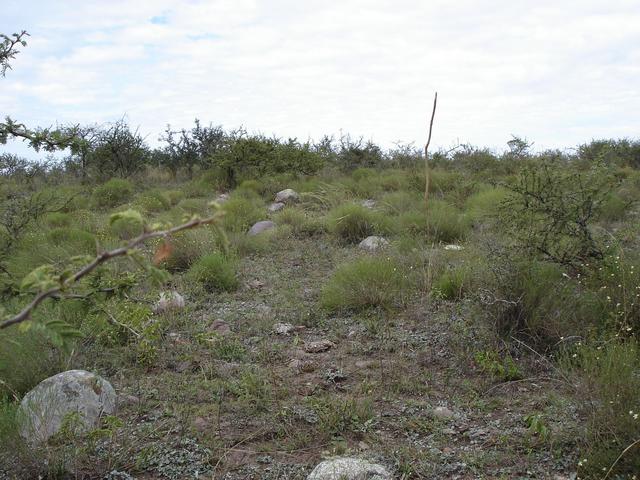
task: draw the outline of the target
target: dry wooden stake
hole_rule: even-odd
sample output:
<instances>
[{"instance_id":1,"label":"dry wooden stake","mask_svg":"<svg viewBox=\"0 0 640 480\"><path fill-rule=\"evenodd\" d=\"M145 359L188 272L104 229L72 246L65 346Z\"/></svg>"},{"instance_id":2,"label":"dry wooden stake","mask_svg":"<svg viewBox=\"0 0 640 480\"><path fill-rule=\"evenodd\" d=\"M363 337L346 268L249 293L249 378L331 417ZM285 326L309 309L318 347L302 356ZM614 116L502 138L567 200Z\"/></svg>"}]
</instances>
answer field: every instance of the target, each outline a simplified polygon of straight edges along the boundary
<instances>
[{"instance_id":1,"label":"dry wooden stake","mask_svg":"<svg viewBox=\"0 0 640 480\"><path fill-rule=\"evenodd\" d=\"M432 133L433 124L435 115L437 100L437 92L435 92L433 107L431 118L429 126L429 130L427 142L425 148L425 190L424 194L425 206L429 205L428 204L429 190L430 178L429 171L428 154L428 150L431 139Z\"/></svg>"}]
</instances>

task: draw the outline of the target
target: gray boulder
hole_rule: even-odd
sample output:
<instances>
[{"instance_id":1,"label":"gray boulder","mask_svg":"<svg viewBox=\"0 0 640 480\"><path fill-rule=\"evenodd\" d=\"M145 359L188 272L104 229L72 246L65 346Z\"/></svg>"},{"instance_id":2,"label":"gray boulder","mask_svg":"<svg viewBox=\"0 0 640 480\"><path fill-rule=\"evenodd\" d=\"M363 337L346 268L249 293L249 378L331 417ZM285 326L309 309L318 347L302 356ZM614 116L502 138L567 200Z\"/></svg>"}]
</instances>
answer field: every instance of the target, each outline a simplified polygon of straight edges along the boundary
<instances>
[{"instance_id":1,"label":"gray boulder","mask_svg":"<svg viewBox=\"0 0 640 480\"><path fill-rule=\"evenodd\" d=\"M374 464L362 459L346 457L340 457L324 461L317 465L307 478L307 480L391 480L392 476L384 467L378 464Z\"/></svg>"},{"instance_id":2,"label":"gray boulder","mask_svg":"<svg viewBox=\"0 0 640 480\"><path fill-rule=\"evenodd\" d=\"M275 203L293 203L299 201L299 194L291 189L286 189L277 193L275 199Z\"/></svg>"},{"instance_id":3,"label":"gray boulder","mask_svg":"<svg viewBox=\"0 0 640 480\"><path fill-rule=\"evenodd\" d=\"M285 203L279 202L275 202L268 206L268 211L272 213L277 212L281 210L285 207Z\"/></svg>"},{"instance_id":4,"label":"gray boulder","mask_svg":"<svg viewBox=\"0 0 640 480\"><path fill-rule=\"evenodd\" d=\"M369 236L360 242L359 247L361 249L366 250L370 252L374 252L389 246L389 241L382 237L376 236Z\"/></svg>"},{"instance_id":5,"label":"gray boulder","mask_svg":"<svg viewBox=\"0 0 640 480\"><path fill-rule=\"evenodd\" d=\"M259 221L252 226L248 233L249 236L254 236L276 227L275 223L271 221Z\"/></svg>"},{"instance_id":6,"label":"gray boulder","mask_svg":"<svg viewBox=\"0 0 640 480\"><path fill-rule=\"evenodd\" d=\"M55 375L44 380L28 393L24 397L19 408L19 413L22 421L20 432L23 438L32 443L44 442L59 431L65 419L69 414L78 413L78 428L87 431L97 427L101 416L112 414L116 408L116 395L115 391L109 382L97 375L83 370L70 370Z\"/></svg>"}]
</instances>

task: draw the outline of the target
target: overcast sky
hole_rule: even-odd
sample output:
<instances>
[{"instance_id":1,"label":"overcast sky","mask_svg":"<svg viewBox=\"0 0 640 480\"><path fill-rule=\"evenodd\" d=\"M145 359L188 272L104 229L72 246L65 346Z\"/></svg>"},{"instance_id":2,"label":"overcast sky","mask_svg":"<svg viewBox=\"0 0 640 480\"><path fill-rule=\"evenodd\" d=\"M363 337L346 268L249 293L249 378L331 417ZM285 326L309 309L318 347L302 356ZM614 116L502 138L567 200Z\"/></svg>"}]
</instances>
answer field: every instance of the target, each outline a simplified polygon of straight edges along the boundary
<instances>
[{"instance_id":1,"label":"overcast sky","mask_svg":"<svg viewBox=\"0 0 640 480\"><path fill-rule=\"evenodd\" d=\"M388 147L397 140L423 145L434 90L440 94L432 144L446 148L460 142L501 149L513 133L534 140L537 148L570 147L595 138L640 136L640 1L396 0L312 0L106 1L0 0L0 33L26 29L32 36L0 84L0 116L9 115L31 126L61 123L103 123L127 116L131 125L140 127L153 145L168 122L175 127L190 127L194 118L231 128L243 125L250 131L305 139L343 132L372 139Z\"/></svg>"}]
</instances>

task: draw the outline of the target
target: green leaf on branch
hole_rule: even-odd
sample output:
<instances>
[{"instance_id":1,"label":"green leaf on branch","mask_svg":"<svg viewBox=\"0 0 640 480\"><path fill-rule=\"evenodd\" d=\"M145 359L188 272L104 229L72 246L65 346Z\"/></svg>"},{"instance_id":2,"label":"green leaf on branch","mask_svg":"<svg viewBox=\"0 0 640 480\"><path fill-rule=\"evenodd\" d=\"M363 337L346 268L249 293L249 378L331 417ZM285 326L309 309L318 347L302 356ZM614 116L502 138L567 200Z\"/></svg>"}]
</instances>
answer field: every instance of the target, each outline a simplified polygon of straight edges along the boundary
<instances>
[{"instance_id":1,"label":"green leaf on branch","mask_svg":"<svg viewBox=\"0 0 640 480\"><path fill-rule=\"evenodd\" d=\"M21 289L25 291L44 291L58 286L59 282L59 276L57 275L53 266L48 264L38 267L27 275L23 280L21 284Z\"/></svg>"}]
</instances>

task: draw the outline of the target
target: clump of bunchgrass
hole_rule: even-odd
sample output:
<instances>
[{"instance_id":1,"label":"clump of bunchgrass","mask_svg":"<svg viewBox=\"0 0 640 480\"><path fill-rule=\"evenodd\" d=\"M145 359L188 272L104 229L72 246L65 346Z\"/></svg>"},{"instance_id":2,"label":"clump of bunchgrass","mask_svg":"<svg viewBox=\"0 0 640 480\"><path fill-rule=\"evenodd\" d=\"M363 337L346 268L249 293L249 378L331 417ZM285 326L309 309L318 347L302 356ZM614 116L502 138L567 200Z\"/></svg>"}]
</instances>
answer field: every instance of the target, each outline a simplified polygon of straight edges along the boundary
<instances>
[{"instance_id":1,"label":"clump of bunchgrass","mask_svg":"<svg viewBox=\"0 0 640 480\"><path fill-rule=\"evenodd\" d=\"M133 184L127 180L114 178L99 186L94 189L92 197L95 205L100 208L110 207L114 207L129 201L133 193Z\"/></svg>"},{"instance_id":2,"label":"clump of bunchgrass","mask_svg":"<svg viewBox=\"0 0 640 480\"><path fill-rule=\"evenodd\" d=\"M410 283L407 274L398 262L392 258L372 257L365 257L340 266L326 283L321 292L320 302L323 307L331 311L347 310L358 311L376 307L388 309L402 304Z\"/></svg>"},{"instance_id":3,"label":"clump of bunchgrass","mask_svg":"<svg viewBox=\"0 0 640 480\"><path fill-rule=\"evenodd\" d=\"M239 284L237 276L237 262L235 259L218 252L206 255L202 257L192 265L187 273L187 278L201 285L206 290L211 292L216 291L232 291L238 288Z\"/></svg>"}]
</instances>

